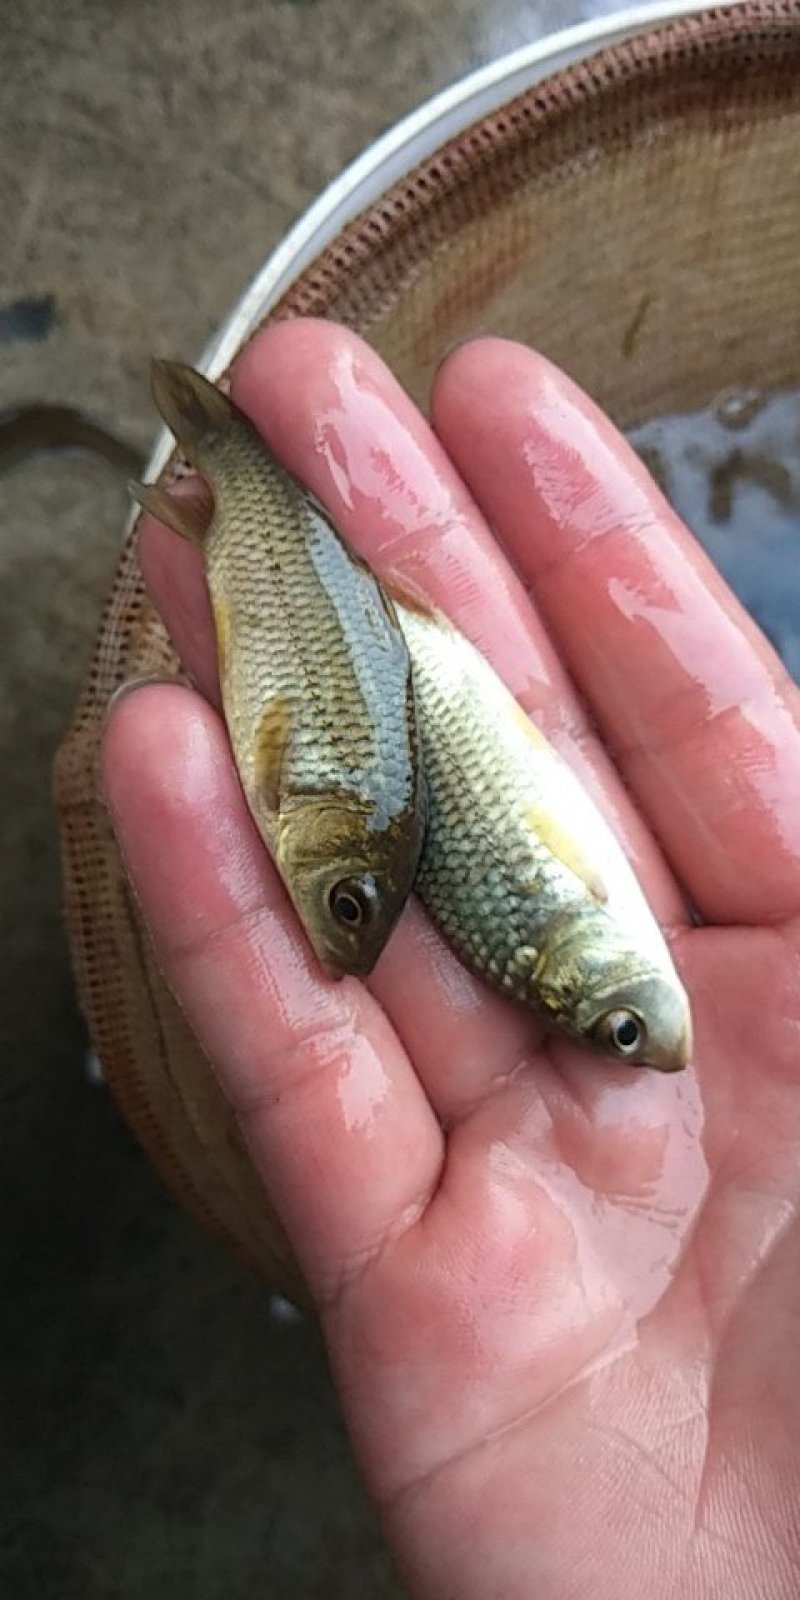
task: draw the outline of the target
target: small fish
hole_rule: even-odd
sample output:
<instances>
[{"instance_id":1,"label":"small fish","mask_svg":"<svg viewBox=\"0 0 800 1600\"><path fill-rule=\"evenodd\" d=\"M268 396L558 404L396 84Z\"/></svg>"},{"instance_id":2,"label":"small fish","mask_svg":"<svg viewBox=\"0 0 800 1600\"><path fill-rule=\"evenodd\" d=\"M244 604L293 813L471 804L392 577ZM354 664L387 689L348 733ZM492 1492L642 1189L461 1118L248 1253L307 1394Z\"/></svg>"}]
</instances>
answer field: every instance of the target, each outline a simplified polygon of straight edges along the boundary
<instances>
[{"instance_id":1,"label":"small fish","mask_svg":"<svg viewBox=\"0 0 800 1600\"><path fill-rule=\"evenodd\" d=\"M215 623L222 699L236 765L252 815L278 869L317 956L329 972L365 974L372 969L411 890L419 859L425 808L413 683L407 648L392 603L369 570L348 549L323 512L270 455L254 427L223 393L188 366L155 360L151 380L155 403L191 464L207 479L214 495L214 514L207 529L184 503L157 486L131 485L135 497L161 520L202 546Z\"/></svg>"},{"instance_id":2,"label":"small fish","mask_svg":"<svg viewBox=\"0 0 800 1600\"><path fill-rule=\"evenodd\" d=\"M553 1027L619 1061L673 1071L687 1065L692 1043L689 1003L657 924L620 845L575 775L530 721L478 651L444 619L398 602L397 610L413 665L428 798L428 826L415 889L462 960L496 987L543 1012Z\"/></svg>"}]
</instances>

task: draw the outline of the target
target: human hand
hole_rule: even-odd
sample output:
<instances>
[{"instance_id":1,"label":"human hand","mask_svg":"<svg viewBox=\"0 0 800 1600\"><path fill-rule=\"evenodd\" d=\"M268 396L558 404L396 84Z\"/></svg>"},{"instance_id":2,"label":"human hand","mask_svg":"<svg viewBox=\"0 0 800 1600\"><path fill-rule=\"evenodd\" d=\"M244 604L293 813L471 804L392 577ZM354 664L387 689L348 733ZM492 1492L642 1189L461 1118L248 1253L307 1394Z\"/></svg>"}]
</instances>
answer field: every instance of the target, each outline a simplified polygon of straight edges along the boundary
<instances>
[{"instance_id":1,"label":"human hand","mask_svg":"<svg viewBox=\"0 0 800 1600\"><path fill-rule=\"evenodd\" d=\"M796 1270L800 1184L800 725L798 690L622 440L585 397L540 357L500 339L464 345L446 361L433 387L433 433L371 351L331 324L286 323L259 334L237 362L232 391L281 459L326 503L340 529L377 570L427 593L481 649L607 810L666 929L694 1007L695 1067L675 1077L611 1065L543 1032L533 1016L490 992L461 966L415 902L409 905L369 981L322 977L249 817L219 715L212 631L199 555L146 518L140 556L149 588L198 687L145 686L116 703L105 735L104 778L111 814L163 967L237 1112L251 1152L291 1237L319 1310L345 1415L384 1528L413 1594L435 1600L603 1600L796 1595L800 1589L800 1281ZM693 926L687 895L705 923Z\"/></svg>"}]
</instances>

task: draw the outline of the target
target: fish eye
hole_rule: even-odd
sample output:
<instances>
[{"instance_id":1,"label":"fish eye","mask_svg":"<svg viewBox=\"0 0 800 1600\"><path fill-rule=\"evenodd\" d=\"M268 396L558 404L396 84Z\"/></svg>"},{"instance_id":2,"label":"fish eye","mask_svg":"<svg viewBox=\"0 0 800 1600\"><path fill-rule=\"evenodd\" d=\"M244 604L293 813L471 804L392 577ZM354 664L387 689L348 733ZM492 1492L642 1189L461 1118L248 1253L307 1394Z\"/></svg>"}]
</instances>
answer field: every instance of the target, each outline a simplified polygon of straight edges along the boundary
<instances>
[{"instance_id":1,"label":"fish eye","mask_svg":"<svg viewBox=\"0 0 800 1600\"><path fill-rule=\"evenodd\" d=\"M645 1030L643 1022L631 1011L624 1009L616 1009L601 1019L595 1031L596 1042L624 1057L634 1055L640 1050L645 1038Z\"/></svg>"},{"instance_id":2,"label":"fish eye","mask_svg":"<svg viewBox=\"0 0 800 1600\"><path fill-rule=\"evenodd\" d=\"M364 925L372 914L377 900L377 888L372 876L361 878L350 878L342 880L333 886L329 895L329 904L332 914L337 921L347 928L356 929Z\"/></svg>"}]
</instances>

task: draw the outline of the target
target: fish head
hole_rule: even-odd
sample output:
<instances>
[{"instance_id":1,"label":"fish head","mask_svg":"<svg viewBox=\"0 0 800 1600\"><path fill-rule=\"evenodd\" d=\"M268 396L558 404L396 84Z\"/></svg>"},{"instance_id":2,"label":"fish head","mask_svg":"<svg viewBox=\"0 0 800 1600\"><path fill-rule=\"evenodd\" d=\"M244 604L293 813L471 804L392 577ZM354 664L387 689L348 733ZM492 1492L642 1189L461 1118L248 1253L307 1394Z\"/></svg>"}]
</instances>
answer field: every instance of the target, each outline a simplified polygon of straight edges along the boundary
<instances>
[{"instance_id":1,"label":"fish head","mask_svg":"<svg viewBox=\"0 0 800 1600\"><path fill-rule=\"evenodd\" d=\"M640 971L625 971L612 987L604 980L596 992L587 991L576 1007L575 1020L581 1036L595 1048L622 1064L649 1066L665 1072L679 1071L689 1063L692 1047L691 1014L687 995L674 972L653 967Z\"/></svg>"},{"instance_id":2,"label":"fish head","mask_svg":"<svg viewBox=\"0 0 800 1600\"><path fill-rule=\"evenodd\" d=\"M322 966L332 975L367 975L376 963L410 893L416 871L420 842L413 813L392 819L384 828L376 828L369 810L348 797L340 802L312 800L295 804L282 817L278 855L279 866L308 937Z\"/></svg>"},{"instance_id":3,"label":"fish head","mask_svg":"<svg viewBox=\"0 0 800 1600\"><path fill-rule=\"evenodd\" d=\"M540 1001L564 1031L621 1064L649 1066L668 1073L686 1067L693 1049L690 1003L659 934L645 949L628 939L600 909L590 915L580 909L563 917L551 943L540 953L533 976Z\"/></svg>"}]
</instances>

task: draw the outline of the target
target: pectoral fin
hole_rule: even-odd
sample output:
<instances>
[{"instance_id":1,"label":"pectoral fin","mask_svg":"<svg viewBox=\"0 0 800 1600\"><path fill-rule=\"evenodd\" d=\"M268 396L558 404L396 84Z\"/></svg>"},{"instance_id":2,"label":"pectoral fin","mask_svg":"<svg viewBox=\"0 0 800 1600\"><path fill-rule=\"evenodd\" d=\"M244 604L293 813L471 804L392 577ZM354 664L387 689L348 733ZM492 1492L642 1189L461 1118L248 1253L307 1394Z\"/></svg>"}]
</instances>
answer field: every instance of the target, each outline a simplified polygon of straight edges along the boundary
<instances>
[{"instance_id":1,"label":"pectoral fin","mask_svg":"<svg viewBox=\"0 0 800 1600\"><path fill-rule=\"evenodd\" d=\"M265 709L255 736L254 760L253 764L255 780L260 794L268 808L275 812L279 811L281 796L285 787L285 767L291 733L292 713L290 700L285 696L276 696Z\"/></svg>"}]
</instances>

